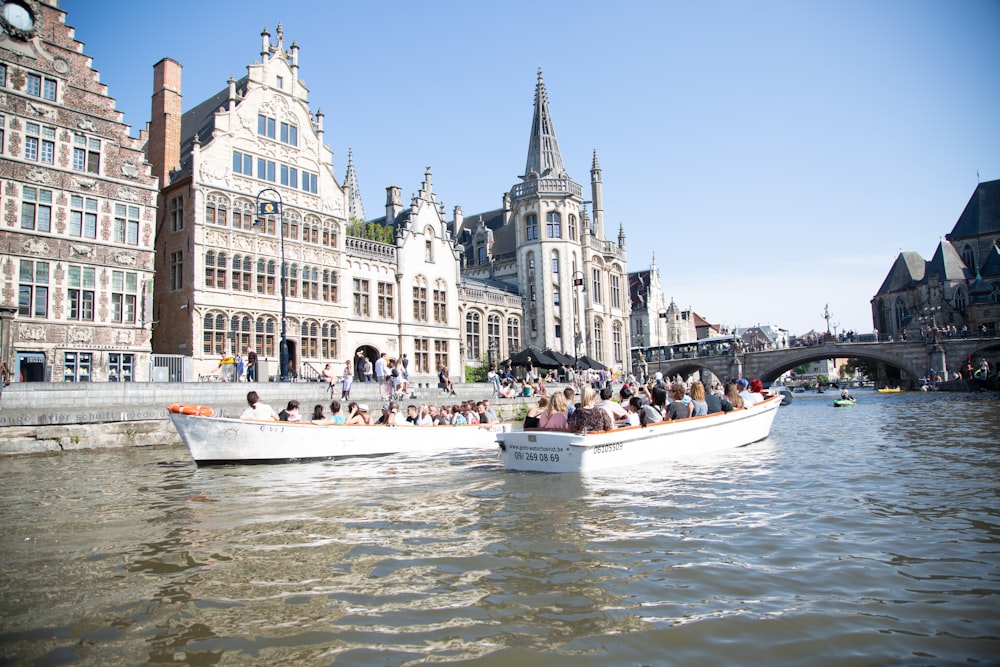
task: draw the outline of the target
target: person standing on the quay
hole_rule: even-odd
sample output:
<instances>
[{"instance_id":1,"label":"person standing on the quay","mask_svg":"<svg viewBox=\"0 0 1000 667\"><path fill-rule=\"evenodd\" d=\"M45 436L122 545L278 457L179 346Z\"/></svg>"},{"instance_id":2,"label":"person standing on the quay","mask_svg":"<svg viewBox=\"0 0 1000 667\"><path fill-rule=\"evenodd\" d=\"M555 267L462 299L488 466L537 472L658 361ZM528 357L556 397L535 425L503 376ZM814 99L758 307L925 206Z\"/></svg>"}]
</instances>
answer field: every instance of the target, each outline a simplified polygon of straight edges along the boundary
<instances>
[{"instance_id":1,"label":"person standing on the quay","mask_svg":"<svg viewBox=\"0 0 1000 667\"><path fill-rule=\"evenodd\" d=\"M236 368L235 381L240 382L243 377L245 364L244 359L241 354L237 353L236 360L235 358Z\"/></svg>"},{"instance_id":2,"label":"person standing on the quay","mask_svg":"<svg viewBox=\"0 0 1000 667\"><path fill-rule=\"evenodd\" d=\"M351 359L346 359L342 380L342 400L350 401L350 394L354 377L352 371Z\"/></svg>"},{"instance_id":3,"label":"person standing on the quay","mask_svg":"<svg viewBox=\"0 0 1000 667\"><path fill-rule=\"evenodd\" d=\"M247 365L246 376L247 382L253 382L257 380L257 370L258 356L253 348L247 348L247 357L246 361Z\"/></svg>"}]
</instances>

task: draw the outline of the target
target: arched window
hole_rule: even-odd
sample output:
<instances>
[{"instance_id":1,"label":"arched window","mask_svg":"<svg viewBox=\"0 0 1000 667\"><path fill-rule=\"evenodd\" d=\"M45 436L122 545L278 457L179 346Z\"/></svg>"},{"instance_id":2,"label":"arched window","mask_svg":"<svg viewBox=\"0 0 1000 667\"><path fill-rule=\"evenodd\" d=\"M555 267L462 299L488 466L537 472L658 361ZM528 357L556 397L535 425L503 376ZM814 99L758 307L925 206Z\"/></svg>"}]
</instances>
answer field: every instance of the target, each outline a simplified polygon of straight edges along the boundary
<instances>
[{"instance_id":1,"label":"arched window","mask_svg":"<svg viewBox=\"0 0 1000 667\"><path fill-rule=\"evenodd\" d=\"M516 317L509 317L507 320L507 354L508 356L521 350L520 333L520 320Z\"/></svg>"},{"instance_id":2,"label":"arched window","mask_svg":"<svg viewBox=\"0 0 1000 667\"><path fill-rule=\"evenodd\" d=\"M962 249L961 253L961 257L967 268L974 272L976 271L974 250L970 244L965 244Z\"/></svg>"},{"instance_id":3,"label":"arched window","mask_svg":"<svg viewBox=\"0 0 1000 667\"><path fill-rule=\"evenodd\" d=\"M603 360L604 356L604 347L603 349L604 340L603 321L599 318L595 318L593 328L593 345L592 350L596 359Z\"/></svg>"},{"instance_id":4,"label":"arched window","mask_svg":"<svg viewBox=\"0 0 1000 667\"><path fill-rule=\"evenodd\" d=\"M205 253L205 284L206 288L215 288L224 289L226 286L227 262L227 257L225 253L219 253L217 257L214 251L210 250Z\"/></svg>"},{"instance_id":5,"label":"arched window","mask_svg":"<svg viewBox=\"0 0 1000 667\"><path fill-rule=\"evenodd\" d=\"M574 241L577 240L577 220L576 216L572 214L568 216L568 233L569 239Z\"/></svg>"},{"instance_id":6,"label":"arched window","mask_svg":"<svg viewBox=\"0 0 1000 667\"><path fill-rule=\"evenodd\" d=\"M419 322L428 322L428 296L427 281L424 276L417 276L414 280L412 291L413 313L413 320Z\"/></svg>"},{"instance_id":7,"label":"arched window","mask_svg":"<svg viewBox=\"0 0 1000 667\"><path fill-rule=\"evenodd\" d=\"M259 317L256 321L255 331L257 338L257 348L259 356L268 357L275 357L275 338L276 322L273 317Z\"/></svg>"},{"instance_id":8,"label":"arched window","mask_svg":"<svg viewBox=\"0 0 1000 667\"><path fill-rule=\"evenodd\" d=\"M494 359L495 360L501 349L501 320L499 315L493 314L488 316L487 321L487 347Z\"/></svg>"},{"instance_id":9,"label":"arched window","mask_svg":"<svg viewBox=\"0 0 1000 667\"><path fill-rule=\"evenodd\" d=\"M336 271L332 270L323 270L322 301L335 304L338 300L338 276Z\"/></svg>"},{"instance_id":10,"label":"arched window","mask_svg":"<svg viewBox=\"0 0 1000 667\"><path fill-rule=\"evenodd\" d=\"M305 266L302 271L302 295L304 299L319 300L319 272L318 268Z\"/></svg>"},{"instance_id":11,"label":"arched window","mask_svg":"<svg viewBox=\"0 0 1000 667\"><path fill-rule=\"evenodd\" d=\"M335 359L340 356L338 345L338 328L336 324L328 323L322 324L322 334L320 339L322 355L323 359Z\"/></svg>"},{"instance_id":12,"label":"arched window","mask_svg":"<svg viewBox=\"0 0 1000 667\"><path fill-rule=\"evenodd\" d=\"M203 353L206 355L216 355L221 356L225 350L226 324L227 324L225 316L221 313L209 313L205 315L203 326Z\"/></svg>"},{"instance_id":13,"label":"arched window","mask_svg":"<svg viewBox=\"0 0 1000 667\"><path fill-rule=\"evenodd\" d=\"M894 329L897 331L901 331L906 328L910 318L909 318L907 309L905 303L901 300L897 300L894 309Z\"/></svg>"},{"instance_id":14,"label":"arched window","mask_svg":"<svg viewBox=\"0 0 1000 667\"><path fill-rule=\"evenodd\" d=\"M546 234L548 238L562 238L561 215L557 212L550 212L546 214Z\"/></svg>"},{"instance_id":15,"label":"arched window","mask_svg":"<svg viewBox=\"0 0 1000 667\"><path fill-rule=\"evenodd\" d=\"M469 312L466 316L466 357L469 359L479 359L481 354L480 325L480 315L475 312Z\"/></svg>"},{"instance_id":16,"label":"arched window","mask_svg":"<svg viewBox=\"0 0 1000 667\"><path fill-rule=\"evenodd\" d=\"M616 321L613 325L612 330L613 357L616 363L621 363L624 361L623 352L623 333L622 324Z\"/></svg>"},{"instance_id":17,"label":"arched window","mask_svg":"<svg viewBox=\"0 0 1000 667\"><path fill-rule=\"evenodd\" d=\"M248 257L245 258L240 255L234 255L232 265L232 289L235 291L245 291L249 292L251 290L252 268L252 260Z\"/></svg>"},{"instance_id":18,"label":"arched window","mask_svg":"<svg viewBox=\"0 0 1000 667\"><path fill-rule=\"evenodd\" d=\"M956 290L954 297L954 308L960 311L965 309L967 305L967 298L964 289L960 288Z\"/></svg>"},{"instance_id":19,"label":"arched window","mask_svg":"<svg viewBox=\"0 0 1000 667\"><path fill-rule=\"evenodd\" d=\"M433 300L432 304L433 312L434 322L438 324L447 324L448 319L447 286L444 281L439 279L435 283L432 296Z\"/></svg>"},{"instance_id":20,"label":"arched window","mask_svg":"<svg viewBox=\"0 0 1000 667\"><path fill-rule=\"evenodd\" d=\"M294 263L289 267L287 285L287 296L290 298L296 298L298 295L298 289L299 269L298 265Z\"/></svg>"},{"instance_id":21,"label":"arched window","mask_svg":"<svg viewBox=\"0 0 1000 667\"><path fill-rule=\"evenodd\" d=\"M559 275L559 254L557 250L553 250L551 256L552 270L553 274Z\"/></svg>"},{"instance_id":22,"label":"arched window","mask_svg":"<svg viewBox=\"0 0 1000 667\"><path fill-rule=\"evenodd\" d=\"M302 357L314 359L318 357L319 330L319 326L317 322L310 320L302 321L301 327L300 344L300 352Z\"/></svg>"}]
</instances>

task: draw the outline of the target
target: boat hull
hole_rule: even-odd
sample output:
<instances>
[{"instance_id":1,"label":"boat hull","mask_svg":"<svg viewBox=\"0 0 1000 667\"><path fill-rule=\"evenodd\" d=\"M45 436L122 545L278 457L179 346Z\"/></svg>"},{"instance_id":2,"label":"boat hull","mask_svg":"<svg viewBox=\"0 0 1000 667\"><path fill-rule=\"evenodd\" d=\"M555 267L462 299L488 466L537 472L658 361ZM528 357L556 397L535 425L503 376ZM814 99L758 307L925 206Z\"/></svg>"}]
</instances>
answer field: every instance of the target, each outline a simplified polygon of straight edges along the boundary
<instances>
[{"instance_id":1,"label":"boat hull","mask_svg":"<svg viewBox=\"0 0 1000 667\"><path fill-rule=\"evenodd\" d=\"M406 453L446 452L452 450L481 450L485 453L495 451L497 433L511 429L509 424L420 427L351 426L267 421L251 421L171 413L169 417L197 465L256 464L284 463L356 457L370 457Z\"/></svg>"},{"instance_id":2,"label":"boat hull","mask_svg":"<svg viewBox=\"0 0 1000 667\"><path fill-rule=\"evenodd\" d=\"M740 447L766 438L782 400L781 396L774 396L750 409L654 424L645 428L637 426L585 434L542 430L513 431L497 435L504 466L510 470L544 472L589 472L667 460L681 459L716 451Z\"/></svg>"}]
</instances>

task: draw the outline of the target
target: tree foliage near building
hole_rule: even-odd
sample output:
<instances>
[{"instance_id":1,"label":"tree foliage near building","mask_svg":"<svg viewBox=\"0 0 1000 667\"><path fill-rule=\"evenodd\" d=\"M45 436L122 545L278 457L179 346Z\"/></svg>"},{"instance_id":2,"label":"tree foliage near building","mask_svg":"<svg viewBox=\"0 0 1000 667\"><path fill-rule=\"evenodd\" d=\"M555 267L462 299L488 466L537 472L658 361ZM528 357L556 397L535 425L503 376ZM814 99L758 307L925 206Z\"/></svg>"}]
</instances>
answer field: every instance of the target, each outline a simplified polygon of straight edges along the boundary
<instances>
[{"instance_id":1,"label":"tree foliage near building","mask_svg":"<svg viewBox=\"0 0 1000 667\"><path fill-rule=\"evenodd\" d=\"M346 232L347 236L375 241L380 243L395 244L395 230L394 226L372 222L365 222L356 218L351 217L346 227Z\"/></svg>"}]
</instances>

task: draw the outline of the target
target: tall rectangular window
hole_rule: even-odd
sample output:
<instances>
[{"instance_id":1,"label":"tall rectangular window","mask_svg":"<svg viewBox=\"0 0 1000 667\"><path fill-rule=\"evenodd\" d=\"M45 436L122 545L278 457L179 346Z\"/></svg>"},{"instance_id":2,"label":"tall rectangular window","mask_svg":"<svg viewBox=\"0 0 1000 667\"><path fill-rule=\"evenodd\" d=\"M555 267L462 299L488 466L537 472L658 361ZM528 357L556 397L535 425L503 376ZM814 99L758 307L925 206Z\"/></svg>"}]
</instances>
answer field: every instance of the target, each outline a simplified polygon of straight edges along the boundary
<instances>
[{"instance_id":1,"label":"tall rectangular window","mask_svg":"<svg viewBox=\"0 0 1000 667\"><path fill-rule=\"evenodd\" d=\"M96 283L95 274L95 268L69 265L67 275L68 320L94 321L95 287Z\"/></svg>"},{"instance_id":2,"label":"tall rectangular window","mask_svg":"<svg viewBox=\"0 0 1000 667\"><path fill-rule=\"evenodd\" d=\"M258 135L273 139L275 138L275 133L276 123L275 119L261 114L258 114Z\"/></svg>"},{"instance_id":3,"label":"tall rectangular window","mask_svg":"<svg viewBox=\"0 0 1000 667\"><path fill-rule=\"evenodd\" d=\"M112 322L132 323L136 322L137 284L137 272L112 271L111 290Z\"/></svg>"},{"instance_id":4,"label":"tall rectangular window","mask_svg":"<svg viewBox=\"0 0 1000 667\"><path fill-rule=\"evenodd\" d=\"M20 259L19 269L19 291L18 312L19 316L33 318L46 318L48 310L49 262Z\"/></svg>"},{"instance_id":5,"label":"tall rectangular window","mask_svg":"<svg viewBox=\"0 0 1000 667\"><path fill-rule=\"evenodd\" d=\"M377 285L377 304L378 316L383 319L392 319L395 317L394 308L394 287L392 283L379 282Z\"/></svg>"},{"instance_id":6,"label":"tall rectangular window","mask_svg":"<svg viewBox=\"0 0 1000 667\"><path fill-rule=\"evenodd\" d=\"M36 123L28 122L25 125L25 146L24 155L25 159L54 165L55 141L55 127L42 126Z\"/></svg>"},{"instance_id":7,"label":"tall rectangular window","mask_svg":"<svg viewBox=\"0 0 1000 667\"><path fill-rule=\"evenodd\" d=\"M72 166L74 170L98 174L100 170L101 142L100 138L89 137L79 133L74 134Z\"/></svg>"},{"instance_id":8,"label":"tall rectangular window","mask_svg":"<svg viewBox=\"0 0 1000 667\"><path fill-rule=\"evenodd\" d=\"M297 131L297 127L283 122L280 125L280 141L293 146L298 146Z\"/></svg>"},{"instance_id":9,"label":"tall rectangular window","mask_svg":"<svg viewBox=\"0 0 1000 667\"><path fill-rule=\"evenodd\" d=\"M328 270L324 270L322 276L323 276L322 291L322 298L324 302L335 303L338 301L338 276L336 271Z\"/></svg>"},{"instance_id":10,"label":"tall rectangular window","mask_svg":"<svg viewBox=\"0 0 1000 667\"><path fill-rule=\"evenodd\" d=\"M182 289L183 285L183 251L175 251L170 254L170 290L177 290Z\"/></svg>"},{"instance_id":11,"label":"tall rectangular window","mask_svg":"<svg viewBox=\"0 0 1000 667\"><path fill-rule=\"evenodd\" d=\"M415 321L427 322L428 316L427 288L422 286L415 286L413 289L413 317Z\"/></svg>"},{"instance_id":12,"label":"tall rectangular window","mask_svg":"<svg viewBox=\"0 0 1000 667\"><path fill-rule=\"evenodd\" d=\"M443 366L448 366L448 340L435 339L434 342L434 365L435 369L439 369Z\"/></svg>"},{"instance_id":13,"label":"tall rectangular window","mask_svg":"<svg viewBox=\"0 0 1000 667\"><path fill-rule=\"evenodd\" d=\"M354 316L369 317L371 313L369 299L370 299L369 288L369 281L365 279L355 278L354 283L353 304L354 302Z\"/></svg>"},{"instance_id":14,"label":"tall rectangular window","mask_svg":"<svg viewBox=\"0 0 1000 667\"><path fill-rule=\"evenodd\" d=\"M180 231L184 229L184 212L183 195L170 198L169 207L169 215L171 231L176 232Z\"/></svg>"},{"instance_id":15,"label":"tall rectangular window","mask_svg":"<svg viewBox=\"0 0 1000 667\"><path fill-rule=\"evenodd\" d=\"M87 352L65 352L63 362L63 380L66 382L89 382L91 379L92 363L92 357L93 353Z\"/></svg>"},{"instance_id":16,"label":"tall rectangular window","mask_svg":"<svg viewBox=\"0 0 1000 667\"><path fill-rule=\"evenodd\" d=\"M601 273L599 269L592 269L592 293L591 297L594 304L603 304L602 295Z\"/></svg>"},{"instance_id":17,"label":"tall rectangular window","mask_svg":"<svg viewBox=\"0 0 1000 667\"><path fill-rule=\"evenodd\" d=\"M71 236L77 236L85 238L96 238L98 204L96 199L72 195L70 199L70 217L69 232Z\"/></svg>"},{"instance_id":18,"label":"tall rectangular window","mask_svg":"<svg viewBox=\"0 0 1000 667\"><path fill-rule=\"evenodd\" d=\"M447 324L447 292L443 289L433 289L433 312L434 322L440 324Z\"/></svg>"},{"instance_id":19,"label":"tall rectangular window","mask_svg":"<svg viewBox=\"0 0 1000 667\"><path fill-rule=\"evenodd\" d=\"M611 275L611 304L613 308L621 308L621 294L620 279L618 275Z\"/></svg>"},{"instance_id":20,"label":"tall rectangular window","mask_svg":"<svg viewBox=\"0 0 1000 667\"><path fill-rule=\"evenodd\" d=\"M51 213L52 191L28 186L24 186L22 193L21 228L47 232L51 230Z\"/></svg>"},{"instance_id":21,"label":"tall rectangular window","mask_svg":"<svg viewBox=\"0 0 1000 667\"><path fill-rule=\"evenodd\" d=\"M258 157L257 162L257 179L266 180L272 182L276 182L276 162Z\"/></svg>"},{"instance_id":22,"label":"tall rectangular window","mask_svg":"<svg viewBox=\"0 0 1000 667\"><path fill-rule=\"evenodd\" d=\"M280 167L280 183L282 185L294 188L298 188L298 172L297 168L282 164Z\"/></svg>"},{"instance_id":23,"label":"tall rectangular window","mask_svg":"<svg viewBox=\"0 0 1000 667\"><path fill-rule=\"evenodd\" d=\"M253 157L249 154L233 150L233 172L239 174L249 176L253 176Z\"/></svg>"},{"instance_id":24,"label":"tall rectangular window","mask_svg":"<svg viewBox=\"0 0 1000 667\"><path fill-rule=\"evenodd\" d=\"M301 175L301 189L304 191L309 192L314 194L318 192L317 181L317 175L302 170Z\"/></svg>"},{"instance_id":25,"label":"tall rectangular window","mask_svg":"<svg viewBox=\"0 0 1000 667\"><path fill-rule=\"evenodd\" d=\"M138 245L139 233L139 207L120 204L115 204L115 242L123 244Z\"/></svg>"},{"instance_id":26,"label":"tall rectangular window","mask_svg":"<svg viewBox=\"0 0 1000 667\"><path fill-rule=\"evenodd\" d=\"M109 365L109 374L108 379L112 382L130 382L134 380L135 355L130 353L109 353L108 357Z\"/></svg>"},{"instance_id":27,"label":"tall rectangular window","mask_svg":"<svg viewBox=\"0 0 1000 667\"><path fill-rule=\"evenodd\" d=\"M424 374L432 372L429 366L429 340L418 338L413 340L414 354L414 372L420 374Z\"/></svg>"},{"instance_id":28,"label":"tall rectangular window","mask_svg":"<svg viewBox=\"0 0 1000 667\"><path fill-rule=\"evenodd\" d=\"M536 240L539 238L538 219L537 215L531 214L526 217L526 240Z\"/></svg>"}]
</instances>

